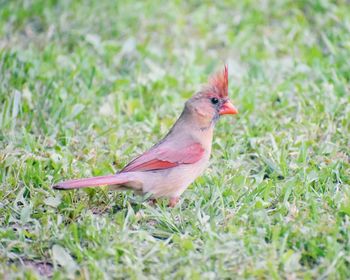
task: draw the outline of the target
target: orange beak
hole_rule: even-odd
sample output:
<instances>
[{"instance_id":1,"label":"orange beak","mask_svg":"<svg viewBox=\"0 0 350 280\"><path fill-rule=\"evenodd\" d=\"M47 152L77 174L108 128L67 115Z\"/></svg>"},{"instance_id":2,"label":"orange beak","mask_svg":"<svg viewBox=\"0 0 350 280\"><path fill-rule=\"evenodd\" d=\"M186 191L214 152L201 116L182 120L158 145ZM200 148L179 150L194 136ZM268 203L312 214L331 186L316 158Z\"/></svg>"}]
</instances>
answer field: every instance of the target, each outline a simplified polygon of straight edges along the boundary
<instances>
[{"instance_id":1,"label":"orange beak","mask_svg":"<svg viewBox=\"0 0 350 280\"><path fill-rule=\"evenodd\" d=\"M233 114L238 114L238 111L236 107L232 104L230 100L227 100L221 107L219 111L219 115L231 114L235 115Z\"/></svg>"}]
</instances>

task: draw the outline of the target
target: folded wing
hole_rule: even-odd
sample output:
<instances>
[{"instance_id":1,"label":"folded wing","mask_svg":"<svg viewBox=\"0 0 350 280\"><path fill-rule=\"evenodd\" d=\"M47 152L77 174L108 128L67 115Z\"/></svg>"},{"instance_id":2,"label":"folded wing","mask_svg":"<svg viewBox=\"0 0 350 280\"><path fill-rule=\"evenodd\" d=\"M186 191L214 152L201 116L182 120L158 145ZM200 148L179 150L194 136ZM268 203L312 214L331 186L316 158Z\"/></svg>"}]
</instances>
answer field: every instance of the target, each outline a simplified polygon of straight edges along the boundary
<instances>
[{"instance_id":1,"label":"folded wing","mask_svg":"<svg viewBox=\"0 0 350 280\"><path fill-rule=\"evenodd\" d=\"M192 164L200 160L204 156L205 151L201 144L197 143L194 143L184 147L176 149L161 145L149 151L138 157L125 166L121 173L127 172L142 171L148 171L166 169L174 167L183 164Z\"/></svg>"}]
</instances>

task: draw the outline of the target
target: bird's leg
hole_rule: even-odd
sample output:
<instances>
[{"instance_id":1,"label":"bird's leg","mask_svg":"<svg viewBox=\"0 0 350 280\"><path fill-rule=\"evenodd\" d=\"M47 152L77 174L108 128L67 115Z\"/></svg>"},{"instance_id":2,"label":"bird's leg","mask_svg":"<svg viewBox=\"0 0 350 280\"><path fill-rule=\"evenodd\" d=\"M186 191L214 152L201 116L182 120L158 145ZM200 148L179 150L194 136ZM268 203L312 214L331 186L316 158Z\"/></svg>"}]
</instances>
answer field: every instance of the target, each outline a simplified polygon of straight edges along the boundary
<instances>
[{"instance_id":1,"label":"bird's leg","mask_svg":"<svg viewBox=\"0 0 350 280\"><path fill-rule=\"evenodd\" d=\"M157 199L153 198L152 197L149 201L149 205L151 206L155 206L157 202Z\"/></svg>"},{"instance_id":2,"label":"bird's leg","mask_svg":"<svg viewBox=\"0 0 350 280\"><path fill-rule=\"evenodd\" d=\"M172 208L176 206L175 205L179 202L180 198L178 197L173 197L169 199L169 203L168 206Z\"/></svg>"}]
</instances>

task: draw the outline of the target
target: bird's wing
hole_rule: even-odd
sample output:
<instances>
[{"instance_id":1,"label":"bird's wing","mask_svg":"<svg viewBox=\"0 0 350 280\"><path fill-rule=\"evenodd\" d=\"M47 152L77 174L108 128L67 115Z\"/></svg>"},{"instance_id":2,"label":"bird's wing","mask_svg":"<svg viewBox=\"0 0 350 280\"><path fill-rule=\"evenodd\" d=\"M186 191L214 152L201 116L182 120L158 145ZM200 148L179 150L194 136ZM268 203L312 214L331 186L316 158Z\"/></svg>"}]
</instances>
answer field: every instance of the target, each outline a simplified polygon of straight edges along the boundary
<instances>
[{"instance_id":1,"label":"bird's wing","mask_svg":"<svg viewBox=\"0 0 350 280\"><path fill-rule=\"evenodd\" d=\"M191 164L196 162L201 159L205 152L205 151L201 144L197 143L194 143L178 149L170 148L169 146L161 145L143 154L132 161L127 165L124 168L121 172L146 171L165 169L171 168L183 164Z\"/></svg>"}]
</instances>

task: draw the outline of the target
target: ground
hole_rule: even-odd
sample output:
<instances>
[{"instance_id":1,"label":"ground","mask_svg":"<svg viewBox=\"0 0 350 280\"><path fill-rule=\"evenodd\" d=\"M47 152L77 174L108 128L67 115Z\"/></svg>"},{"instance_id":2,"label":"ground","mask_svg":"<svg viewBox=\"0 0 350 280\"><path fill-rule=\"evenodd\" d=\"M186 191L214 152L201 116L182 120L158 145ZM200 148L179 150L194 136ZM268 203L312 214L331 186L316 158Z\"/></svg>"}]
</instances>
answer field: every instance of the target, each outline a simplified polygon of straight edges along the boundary
<instances>
[{"instance_id":1,"label":"ground","mask_svg":"<svg viewBox=\"0 0 350 280\"><path fill-rule=\"evenodd\" d=\"M0 278L99 279L103 278L156 279L241 279L350 279L350 1L311 0L307 1L222 1L216 4L206 1L68 1L38 0L0 1ZM229 93L240 114L234 117L226 116L220 120L216 128L210 167L184 194L176 207L170 210L164 201L154 207L131 193L109 192L103 188L63 192L51 190L52 184L64 179L113 173L165 135L182 110L183 103L204 84L211 73L221 69L226 62L229 67Z\"/></svg>"}]
</instances>

